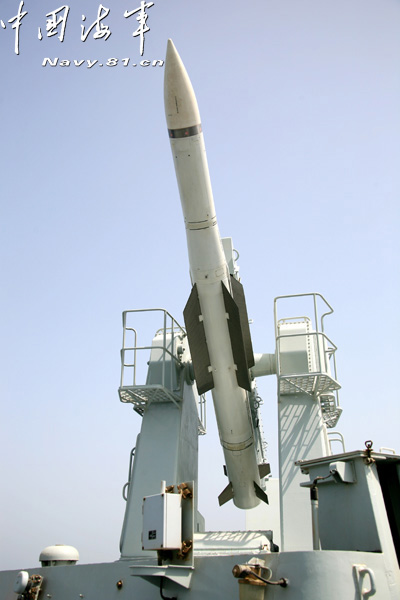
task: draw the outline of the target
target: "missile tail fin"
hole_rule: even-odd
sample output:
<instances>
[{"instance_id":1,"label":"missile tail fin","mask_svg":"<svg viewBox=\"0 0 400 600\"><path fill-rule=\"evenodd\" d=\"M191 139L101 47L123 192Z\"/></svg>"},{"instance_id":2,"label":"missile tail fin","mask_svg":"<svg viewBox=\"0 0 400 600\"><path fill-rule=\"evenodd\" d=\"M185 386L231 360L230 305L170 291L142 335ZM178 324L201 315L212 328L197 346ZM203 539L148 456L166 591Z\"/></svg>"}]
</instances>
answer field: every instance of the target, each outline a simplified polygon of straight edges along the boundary
<instances>
[{"instance_id":1,"label":"missile tail fin","mask_svg":"<svg viewBox=\"0 0 400 600\"><path fill-rule=\"evenodd\" d=\"M233 499L233 487L230 481L229 483L221 493L218 497L219 505L221 506L230 500Z\"/></svg>"},{"instance_id":2,"label":"missile tail fin","mask_svg":"<svg viewBox=\"0 0 400 600\"><path fill-rule=\"evenodd\" d=\"M223 283L221 282L225 307L225 309L229 316L228 322L228 326L231 343L233 358L237 368L236 373L237 382L240 387L250 392L251 390L251 385L247 360L245 345L243 336L239 309L235 301Z\"/></svg>"},{"instance_id":3,"label":"missile tail fin","mask_svg":"<svg viewBox=\"0 0 400 600\"><path fill-rule=\"evenodd\" d=\"M193 365L197 388L200 396L214 387L214 382L212 373L209 369L210 365L210 359L205 336L204 325L200 319L201 310L196 283L194 285L183 313Z\"/></svg>"},{"instance_id":4,"label":"missile tail fin","mask_svg":"<svg viewBox=\"0 0 400 600\"><path fill-rule=\"evenodd\" d=\"M256 495L259 499L267 504L269 504L268 496L267 495L256 482L253 482Z\"/></svg>"},{"instance_id":5,"label":"missile tail fin","mask_svg":"<svg viewBox=\"0 0 400 600\"><path fill-rule=\"evenodd\" d=\"M261 479L265 477L270 474L271 471L269 463L263 463L258 465L259 474L260 478Z\"/></svg>"}]
</instances>

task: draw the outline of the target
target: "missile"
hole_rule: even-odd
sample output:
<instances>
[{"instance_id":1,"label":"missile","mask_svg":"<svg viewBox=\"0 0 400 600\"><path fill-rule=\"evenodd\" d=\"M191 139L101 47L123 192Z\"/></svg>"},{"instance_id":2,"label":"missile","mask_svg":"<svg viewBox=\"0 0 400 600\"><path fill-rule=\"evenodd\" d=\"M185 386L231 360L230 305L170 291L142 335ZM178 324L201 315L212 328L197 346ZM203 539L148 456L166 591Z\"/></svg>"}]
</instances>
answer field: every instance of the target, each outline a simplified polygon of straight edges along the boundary
<instances>
[{"instance_id":1,"label":"missile","mask_svg":"<svg viewBox=\"0 0 400 600\"><path fill-rule=\"evenodd\" d=\"M192 291L184 311L184 316L197 387L200 395L211 389L229 484L219 496L220 505L231 499L238 508L248 509L257 506L261 500L268 502L267 496L261 488L260 478L266 474L266 465L257 465L254 435L247 392L251 391L249 372L254 363L245 299L241 283L230 274L220 236L216 216L199 111L193 88L185 68L172 40L168 40L165 65L164 94L166 118L185 224L192 285Z\"/></svg>"}]
</instances>

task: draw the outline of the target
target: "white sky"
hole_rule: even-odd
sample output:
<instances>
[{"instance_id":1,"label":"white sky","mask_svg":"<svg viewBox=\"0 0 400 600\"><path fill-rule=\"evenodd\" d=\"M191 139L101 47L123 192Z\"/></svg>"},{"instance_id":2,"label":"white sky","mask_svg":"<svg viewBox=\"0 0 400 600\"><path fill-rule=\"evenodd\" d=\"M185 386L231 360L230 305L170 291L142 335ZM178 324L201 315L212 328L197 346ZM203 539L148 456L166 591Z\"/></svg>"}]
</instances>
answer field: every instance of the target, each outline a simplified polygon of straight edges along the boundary
<instances>
[{"instance_id":1,"label":"white sky","mask_svg":"<svg viewBox=\"0 0 400 600\"><path fill-rule=\"evenodd\" d=\"M182 311L190 291L185 234L164 116L162 67L42 67L43 57L104 62L111 57L139 62L139 40L131 35L138 22L123 18L123 11L139 7L139 1L109 5L110 39L79 41L82 11L88 24L95 20L99 2L71 0L64 42L45 35L45 14L60 5L49 0L26 0L20 32L20 56L14 54L14 33L7 21L17 14L19 1L3 0L0 7L0 64L1 150L0 173L1 226L0 241L2 273L0 325L1 462L0 569L36 566L41 549L56 542L77 546L83 562L116 560L124 507L120 491L127 478L128 458L140 426L140 418L118 400L122 309L164 306L182 323ZM274 352L273 298L280 294L320 291L335 308L326 331L338 347L337 359L343 415L338 428L345 436L347 450L360 449L370 437L376 447L400 448L397 374L399 359L399 303L400 73L400 4L399 0L255 0L251 3L172 0L155 0L148 17L144 59L164 59L167 38L171 36L190 74L200 108L221 235L232 236L240 255L241 278L245 288L255 351ZM230 504L218 509L217 496L227 483L222 473L223 461L209 403L209 434L200 440L201 509L209 529L244 527L244 515ZM263 417L273 474L277 474L275 381L258 383L264 400ZM39 25L44 33L43 41L36 39Z\"/></svg>"}]
</instances>

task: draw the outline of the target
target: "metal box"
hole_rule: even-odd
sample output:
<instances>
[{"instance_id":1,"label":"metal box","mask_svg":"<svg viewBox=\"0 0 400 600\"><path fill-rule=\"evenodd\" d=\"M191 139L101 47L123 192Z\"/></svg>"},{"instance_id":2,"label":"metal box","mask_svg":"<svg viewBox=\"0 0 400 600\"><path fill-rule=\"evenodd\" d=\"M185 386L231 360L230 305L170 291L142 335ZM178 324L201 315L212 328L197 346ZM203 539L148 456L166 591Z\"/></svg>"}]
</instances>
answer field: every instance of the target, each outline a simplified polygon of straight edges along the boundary
<instances>
[{"instance_id":1,"label":"metal box","mask_svg":"<svg viewBox=\"0 0 400 600\"><path fill-rule=\"evenodd\" d=\"M161 494L145 497L143 501L143 525L142 544L143 550L176 550L181 548L182 538L182 520L181 495L172 493L163 493Z\"/></svg>"},{"instance_id":2,"label":"metal box","mask_svg":"<svg viewBox=\"0 0 400 600\"><path fill-rule=\"evenodd\" d=\"M313 337L309 334L311 329L309 320L301 322L290 322L278 323L279 343L278 347L280 355L280 375L306 374L316 371L313 359Z\"/></svg>"}]
</instances>

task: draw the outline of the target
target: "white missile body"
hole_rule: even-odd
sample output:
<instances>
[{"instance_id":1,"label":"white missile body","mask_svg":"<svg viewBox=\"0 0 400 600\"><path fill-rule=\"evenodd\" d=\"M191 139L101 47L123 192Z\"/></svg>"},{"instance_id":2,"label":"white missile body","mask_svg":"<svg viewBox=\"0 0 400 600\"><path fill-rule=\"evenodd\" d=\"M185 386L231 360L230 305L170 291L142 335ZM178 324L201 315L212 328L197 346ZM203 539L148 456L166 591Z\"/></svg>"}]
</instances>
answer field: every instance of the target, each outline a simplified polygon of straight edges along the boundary
<instances>
[{"instance_id":1,"label":"white missile body","mask_svg":"<svg viewBox=\"0 0 400 600\"><path fill-rule=\"evenodd\" d=\"M229 484L220 497L221 504L232 497L236 506L246 509L257 506L263 493L260 487L260 477L255 448L254 435L247 392L239 386L232 342L233 313L236 306L232 292L232 284L241 286L236 280L232 282L218 229L198 106L189 77L173 43L169 39L165 65L164 94L166 116L186 229L188 250L193 291L185 311L185 317L197 385L200 394L211 388L221 443L224 453ZM202 371L201 360L196 360L195 337L188 322L192 319L194 330L200 325L204 330L207 359ZM189 305L196 306L200 308L194 316ZM227 313L227 306L233 303L231 312Z\"/></svg>"}]
</instances>

